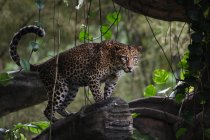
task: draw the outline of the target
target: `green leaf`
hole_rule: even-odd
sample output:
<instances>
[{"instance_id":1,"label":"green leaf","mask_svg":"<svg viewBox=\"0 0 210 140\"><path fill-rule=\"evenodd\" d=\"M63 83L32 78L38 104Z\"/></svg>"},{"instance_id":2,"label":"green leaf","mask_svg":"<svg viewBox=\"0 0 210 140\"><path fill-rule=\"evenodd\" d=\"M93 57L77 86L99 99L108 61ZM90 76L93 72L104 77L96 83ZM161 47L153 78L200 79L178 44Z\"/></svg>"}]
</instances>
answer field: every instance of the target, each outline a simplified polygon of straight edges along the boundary
<instances>
[{"instance_id":1,"label":"green leaf","mask_svg":"<svg viewBox=\"0 0 210 140\"><path fill-rule=\"evenodd\" d=\"M208 7L208 9L207 7L203 13L203 14L206 19L209 15L210 7Z\"/></svg>"},{"instance_id":2,"label":"green leaf","mask_svg":"<svg viewBox=\"0 0 210 140\"><path fill-rule=\"evenodd\" d=\"M181 68L185 69L184 70L188 69L189 65L188 66L188 61L187 61L189 58L189 52L185 53L183 57L179 63L178 62L178 67Z\"/></svg>"},{"instance_id":3,"label":"green leaf","mask_svg":"<svg viewBox=\"0 0 210 140\"><path fill-rule=\"evenodd\" d=\"M40 10L44 8L44 0L36 0L36 4L38 9Z\"/></svg>"},{"instance_id":4,"label":"green leaf","mask_svg":"<svg viewBox=\"0 0 210 140\"><path fill-rule=\"evenodd\" d=\"M209 138L210 140L210 128L206 128L208 129L205 129L204 133L205 137Z\"/></svg>"},{"instance_id":5,"label":"green leaf","mask_svg":"<svg viewBox=\"0 0 210 140\"><path fill-rule=\"evenodd\" d=\"M28 61L24 59L20 59L20 62L21 66L24 70L25 71L27 72L30 71L30 65Z\"/></svg>"},{"instance_id":6,"label":"green leaf","mask_svg":"<svg viewBox=\"0 0 210 140\"><path fill-rule=\"evenodd\" d=\"M156 69L155 71L154 69L153 76L153 81L157 84L165 84L167 81L169 77L169 72L165 71L167 70L160 69Z\"/></svg>"},{"instance_id":7,"label":"green leaf","mask_svg":"<svg viewBox=\"0 0 210 140\"><path fill-rule=\"evenodd\" d=\"M106 25L103 25L101 29L102 31L102 33L106 40L107 40L111 39L112 35L112 31L108 28L110 27Z\"/></svg>"},{"instance_id":8,"label":"green leaf","mask_svg":"<svg viewBox=\"0 0 210 140\"><path fill-rule=\"evenodd\" d=\"M27 138L23 135L25 134L20 133L20 135L21 139L19 140L27 140Z\"/></svg>"},{"instance_id":9,"label":"green leaf","mask_svg":"<svg viewBox=\"0 0 210 140\"><path fill-rule=\"evenodd\" d=\"M32 41L31 43L30 41L29 47L32 48L32 49L35 53L39 48L39 43L38 43L34 41Z\"/></svg>"},{"instance_id":10,"label":"green leaf","mask_svg":"<svg viewBox=\"0 0 210 140\"><path fill-rule=\"evenodd\" d=\"M131 114L132 118L136 118L140 116L140 114L134 113Z\"/></svg>"},{"instance_id":11,"label":"green leaf","mask_svg":"<svg viewBox=\"0 0 210 140\"><path fill-rule=\"evenodd\" d=\"M82 31L80 31L79 36L79 40L82 41L86 40L93 41L93 36L92 35L87 33L88 32Z\"/></svg>"},{"instance_id":12,"label":"green leaf","mask_svg":"<svg viewBox=\"0 0 210 140\"><path fill-rule=\"evenodd\" d=\"M30 124L25 124L25 127L22 127L23 129L35 134L39 134L41 131L37 126Z\"/></svg>"},{"instance_id":13,"label":"green leaf","mask_svg":"<svg viewBox=\"0 0 210 140\"><path fill-rule=\"evenodd\" d=\"M7 86L5 85L9 84L10 81L13 77L7 73L1 73L0 76L0 84L4 86Z\"/></svg>"},{"instance_id":14,"label":"green leaf","mask_svg":"<svg viewBox=\"0 0 210 140\"><path fill-rule=\"evenodd\" d=\"M179 139L186 133L187 129L185 128L179 128L176 133L176 138Z\"/></svg>"},{"instance_id":15,"label":"green leaf","mask_svg":"<svg viewBox=\"0 0 210 140\"><path fill-rule=\"evenodd\" d=\"M39 27L43 27L42 23L39 21L34 21L34 24Z\"/></svg>"},{"instance_id":16,"label":"green leaf","mask_svg":"<svg viewBox=\"0 0 210 140\"><path fill-rule=\"evenodd\" d=\"M25 124L18 123L18 124L14 126L14 129L19 130L19 129L23 129L32 133L37 134L38 134L42 131L48 127L49 127L49 122L43 121L39 122L33 122Z\"/></svg>"},{"instance_id":17,"label":"green leaf","mask_svg":"<svg viewBox=\"0 0 210 140\"><path fill-rule=\"evenodd\" d=\"M12 131L13 135L15 139L15 140L19 140L21 137L19 130L16 130Z\"/></svg>"},{"instance_id":18,"label":"green leaf","mask_svg":"<svg viewBox=\"0 0 210 140\"><path fill-rule=\"evenodd\" d=\"M106 17L107 21L111 23L112 24L116 25L120 22L122 17L120 13L116 12L112 12L114 13L108 13Z\"/></svg>"},{"instance_id":19,"label":"green leaf","mask_svg":"<svg viewBox=\"0 0 210 140\"><path fill-rule=\"evenodd\" d=\"M146 97L155 96L157 91L156 87L153 85L148 85L145 90L144 93L144 97Z\"/></svg>"},{"instance_id":20,"label":"green leaf","mask_svg":"<svg viewBox=\"0 0 210 140\"><path fill-rule=\"evenodd\" d=\"M181 103L183 99L184 99L186 95L184 94L178 93L175 95L175 99L177 103Z\"/></svg>"},{"instance_id":21,"label":"green leaf","mask_svg":"<svg viewBox=\"0 0 210 140\"><path fill-rule=\"evenodd\" d=\"M41 130L43 130L49 127L50 123L46 121L41 121L37 122L34 122L30 123L36 126Z\"/></svg>"}]
</instances>

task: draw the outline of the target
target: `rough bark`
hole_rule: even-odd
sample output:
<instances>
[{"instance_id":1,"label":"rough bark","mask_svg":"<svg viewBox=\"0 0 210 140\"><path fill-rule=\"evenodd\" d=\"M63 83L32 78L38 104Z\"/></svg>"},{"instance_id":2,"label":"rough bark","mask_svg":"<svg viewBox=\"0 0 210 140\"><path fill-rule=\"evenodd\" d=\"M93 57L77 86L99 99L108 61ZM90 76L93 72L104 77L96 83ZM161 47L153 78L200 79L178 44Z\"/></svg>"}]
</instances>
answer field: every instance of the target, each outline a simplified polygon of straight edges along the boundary
<instances>
[{"instance_id":1,"label":"rough bark","mask_svg":"<svg viewBox=\"0 0 210 140\"><path fill-rule=\"evenodd\" d=\"M79 112L62 120L60 120L52 125L52 140L70 140L68 139L77 140L93 140L91 139L98 140L121 140L130 139L132 135L133 125L133 120L130 113L128 104L126 102L119 98L113 97L99 103L94 104L81 109ZM33 139L34 140L48 140L49 138L49 129L43 131L40 135Z\"/></svg>"},{"instance_id":2,"label":"rough bark","mask_svg":"<svg viewBox=\"0 0 210 140\"><path fill-rule=\"evenodd\" d=\"M177 2L179 0L114 0L114 2L125 8L137 13L143 14L143 15L159 19L169 21L188 21L187 14L186 10L190 8L193 1L191 0L182 1L185 3L185 7L181 5Z\"/></svg>"},{"instance_id":3,"label":"rough bark","mask_svg":"<svg viewBox=\"0 0 210 140\"><path fill-rule=\"evenodd\" d=\"M47 100L47 98L45 90L44 91L43 85L39 78L38 73L34 73L30 72L30 73L21 72L13 73L14 77L7 86L4 86L0 85L0 117L12 112L40 103L46 100Z\"/></svg>"},{"instance_id":4,"label":"rough bark","mask_svg":"<svg viewBox=\"0 0 210 140\"><path fill-rule=\"evenodd\" d=\"M186 139L194 139L199 138L202 134L202 124L209 128L210 126L208 115L205 118L205 114L210 114L207 106L206 112L202 113L202 106L195 95L191 94L182 104L178 104L172 99L160 97L154 97L135 100L129 103L130 112L138 115L133 119L135 129L144 134L148 134L154 138L158 138L162 140L175 139L176 131L181 127L188 128L186 134L181 138ZM80 139L83 135L87 140L91 137L98 138L98 137L106 139L109 137L111 140L111 135L116 136L117 137L112 139L120 139L119 136L125 137L130 136L132 128L130 118L131 120L130 114L128 111L128 106L125 102L118 98L110 98L110 99L93 105L83 109L79 112L72 116L53 124L52 131L53 131L52 135L54 139L69 139L74 137ZM45 91L37 73L27 73L22 72L13 74L16 75L7 86L0 86L0 117L14 111L41 103L47 99ZM185 119L183 114L192 110L196 116L193 121L191 126L187 124L184 120ZM41 140L48 137L48 129L39 136L34 139L36 140ZM192 133L195 129L200 130L195 133Z\"/></svg>"}]
</instances>

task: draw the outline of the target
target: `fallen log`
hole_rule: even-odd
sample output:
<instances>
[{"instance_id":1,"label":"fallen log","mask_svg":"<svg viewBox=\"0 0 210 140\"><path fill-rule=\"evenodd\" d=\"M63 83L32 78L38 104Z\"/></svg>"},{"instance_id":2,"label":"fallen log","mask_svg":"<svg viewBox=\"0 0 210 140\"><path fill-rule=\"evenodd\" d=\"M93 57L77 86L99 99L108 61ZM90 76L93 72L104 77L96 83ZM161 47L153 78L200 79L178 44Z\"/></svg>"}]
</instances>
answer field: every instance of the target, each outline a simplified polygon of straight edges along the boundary
<instances>
[{"instance_id":1,"label":"fallen log","mask_svg":"<svg viewBox=\"0 0 210 140\"><path fill-rule=\"evenodd\" d=\"M70 140L68 139L77 140L122 140L131 139L133 128L133 120L130 113L128 104L120 98L113 97L98 103L93 104L83 108L77 113L64 119L58 121L52 125L51 130L51 136L52 140ZM48 128L39 135L32 140L48 140L50 136L50 129Z\"/></svg>"},{"instance_id":2,"label":"fallen log","mask_svg":"<svg viewBox=\"0 0 210 140\"><path fill-rule=\"evenodd\" d=\"M25 108L38 104L46 100L47 100L47 95L45 91L42 83L39 77L38 73L28 72L30 73L22 72L18 72L11 74L15 77L9 82L9 84L5 86L0 85L0 117L8 114L9 113Z\"/></svg>"},{"instance_id":3,"label":"fallen log","mask_svg":"<svg viewBox=\"0 0 210 140\"><path fill-rule=\"evenodd\" d=\"M59 121L52 125L52 136L55 140L58 139L66 139L68 138L77 139L75 138L82 139L85 137L85 139L92 139L93 137L97 139L118 139L122 138L130 137L133 129L132 125L132 119L128 107L127 103L118 98L111 98L100 103L97 103L82 109L82 110L74 115ZM195 129L195 127L200 129L201 127L199 119L196 119L193 121L198 122L198 126L192 127L185 125L184 119L181 115L185 112L189 110L193 107L195 114L202 114L202 110L200 102L193 100L198 98L193 94L185 100L182 105L178 104L173 100L168 98L162 97L154 97L139 99L130 102L129 105L131 113L135 113L138 115L133 119L134 127L139 132L149 135L154 138L158 138L162 140L173 139L175 138L176 131L181 127L189 128L189 132L191 135L191 130ZM38 73L27 73L22 72L13 74L16 75L7 86L0 86L0 117L7 114L42 102L47 99L46 93L41 82L39 78ZM49 128L40 135L33 139L38 140L47 139L49 136ZM185 135L184 138L188 137L192 138L192 136ZM209 127L209 123L205 125Z\"/></svg>"}]
</instances>

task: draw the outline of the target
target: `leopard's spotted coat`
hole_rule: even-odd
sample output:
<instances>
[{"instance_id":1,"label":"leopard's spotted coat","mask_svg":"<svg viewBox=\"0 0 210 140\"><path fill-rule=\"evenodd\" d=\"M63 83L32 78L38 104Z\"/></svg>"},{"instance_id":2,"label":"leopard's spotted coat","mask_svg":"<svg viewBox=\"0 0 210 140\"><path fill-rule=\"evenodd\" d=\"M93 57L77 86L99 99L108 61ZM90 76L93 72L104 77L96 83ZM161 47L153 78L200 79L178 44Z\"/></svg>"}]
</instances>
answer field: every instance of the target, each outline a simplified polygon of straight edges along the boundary
<instances>
[{"instance_id":1,"label":"leopard's spotted coat","mask_svg":"<svg viewBox=\"0 0 210 140\"><path fill-rule=\"evenodd\" d=\"M138 61L139 48L135 46L126 45L112 40L110 41L104 41L100 43L88 43L80 45L59 54L58 63L58 69L55 94L53 102L52 101L53 86L54 86L56 67L56 57L54 57L45 62L41 64L35 65L30 65L30 70L39 72L42 81L45 87L48 94L48 104L44 112L45 116L50 120L52 114L52 122L56 121L57 119L54 115L55 111L56 111L63 116L68 116L69 114L65 109L69 104L75 97L79 87L84 86L89 86L92 93L95 101L98 102L107 98L110 97L115 87L117 81L120 75L120 71L123 70L126 72L132 72ZM42 37L46 34L43 29L34 25L30 26L23 27L20 31L15 34L10 44L10 54L12 59L21 67L20 62L20 58L17 52L17 47L18 43L22 36L28 33L34 33ZM100 89L100 83L105 83L104 94Z\"/></svg>"}]
</instances>

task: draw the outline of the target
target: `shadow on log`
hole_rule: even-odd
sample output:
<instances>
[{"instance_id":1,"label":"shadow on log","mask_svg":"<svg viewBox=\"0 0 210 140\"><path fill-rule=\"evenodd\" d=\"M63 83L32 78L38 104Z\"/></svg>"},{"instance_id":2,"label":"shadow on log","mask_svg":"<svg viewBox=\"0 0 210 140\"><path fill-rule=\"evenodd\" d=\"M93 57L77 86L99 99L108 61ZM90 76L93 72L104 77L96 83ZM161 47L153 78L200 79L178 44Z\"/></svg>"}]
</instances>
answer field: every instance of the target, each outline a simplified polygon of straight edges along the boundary
<instances>
[{"instance_id":1,"label":"shadow on log","mask_svg":"<svg viewBox=\"0 0 210 140\"><path fill-rule=\"evenodd\" d=\"M58 121L52 125L52 140L70 140L68 139L77 140L122 140L131 139L133 127L133 120L130 113L128 104L126 102L119 98L113 97L98 103L83 108L77 113L64 119ZM34 140L48 140L49 138L49 129L43 131L40 135L33 139Z\"/></svg>"}]
</instances>

